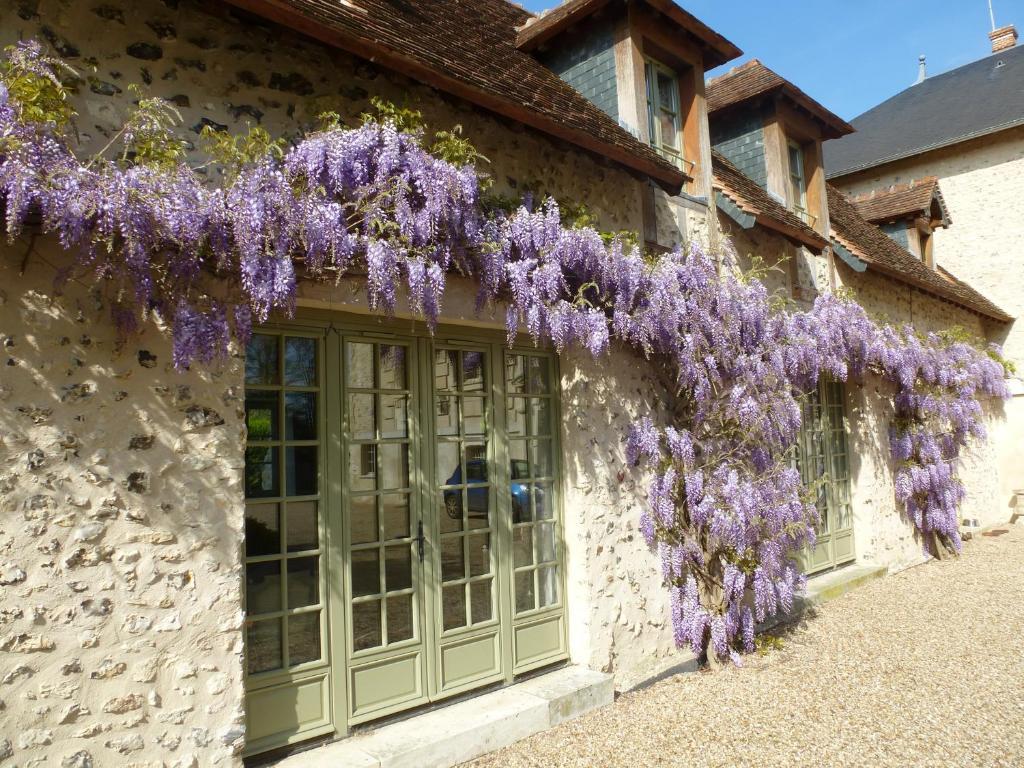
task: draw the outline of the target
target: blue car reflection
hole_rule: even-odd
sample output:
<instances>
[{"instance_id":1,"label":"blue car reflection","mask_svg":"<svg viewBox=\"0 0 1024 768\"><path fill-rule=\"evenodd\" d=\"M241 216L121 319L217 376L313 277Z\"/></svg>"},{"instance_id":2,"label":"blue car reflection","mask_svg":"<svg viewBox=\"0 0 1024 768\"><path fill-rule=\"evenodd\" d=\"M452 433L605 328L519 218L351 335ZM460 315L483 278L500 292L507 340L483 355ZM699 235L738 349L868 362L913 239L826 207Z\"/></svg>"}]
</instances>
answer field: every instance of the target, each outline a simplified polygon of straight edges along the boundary
<instances>
[{"instance_id":1,"label":"blue car reflection","mask_svg":"<svg viewBox=\"0 0 1024 768\"><path fill-rule=\"evenodd\" d=\"M528 461L520 459L511 459L511 498L514 523L530 521L530 483L521 481L529 477ZM468 510L469 516L486 519L489 514L489 488L485 486L476 486L471 485L467 488ZM467 484L488 482L487 459L480 458L466 461ZM462 516L462 489L446 489L443 494L446 512L450 518L459 520ZM543 517L544 501L544 489L535 486L535 498L538 517ZM447 480L446 485L459 485L463 483L461 466L459 466Z\"/></svg>"}]
</instances>

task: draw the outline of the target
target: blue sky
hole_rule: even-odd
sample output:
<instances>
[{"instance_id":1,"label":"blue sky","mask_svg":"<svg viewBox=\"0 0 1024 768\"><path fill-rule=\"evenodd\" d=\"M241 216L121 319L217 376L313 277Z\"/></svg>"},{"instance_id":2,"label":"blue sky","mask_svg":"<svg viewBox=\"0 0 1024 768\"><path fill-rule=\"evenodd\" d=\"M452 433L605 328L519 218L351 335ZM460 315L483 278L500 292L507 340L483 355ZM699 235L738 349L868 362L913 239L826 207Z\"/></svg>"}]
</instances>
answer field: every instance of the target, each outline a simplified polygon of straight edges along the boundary
<instances>
[{"instance_id":1,"label":"blue sky","mask_svg":"<svg viewBox=\"0 0 1024 768\"><path fill-rule=\"evenodd\" d=\"M677 0L679 4L736 44L745 55L725 68L756 57L846 120L853 118L915 82L919 55L926 54L929 74L938 74L990 54L988 0ZM1024 34L1024 0L993 0L997 25L1015 23ZM558 0L519 0L532 11L557 5ZM816 34L807 34L808 24L817 24Z\"/></svg>"}]
</instances>

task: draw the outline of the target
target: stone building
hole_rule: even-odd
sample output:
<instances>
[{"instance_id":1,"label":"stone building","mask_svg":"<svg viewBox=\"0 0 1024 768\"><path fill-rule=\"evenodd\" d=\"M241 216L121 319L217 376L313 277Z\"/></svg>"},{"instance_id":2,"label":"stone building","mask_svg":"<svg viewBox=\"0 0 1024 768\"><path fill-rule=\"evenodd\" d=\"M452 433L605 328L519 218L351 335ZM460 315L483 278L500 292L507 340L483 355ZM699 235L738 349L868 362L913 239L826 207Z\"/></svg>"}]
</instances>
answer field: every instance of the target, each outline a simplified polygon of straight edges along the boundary
<instances>
[{"instance_id":1,"label":"stone building","mask_svg":"<svg viewBox=\"0 0 1024 768\"><path fill-rule=\"evenodd\" d=\"M1011 316L1019 318L1024 310L1024 288L1016 252L1024 232L1024 48L1017 46L1017 30L1011 25L991 31L992 54L942 74L927 76L923 60L918 82L851 121L857 132L826 145L825 158L829 180L851 198L866 217L875 222L928 265L947 275L945 267L977 288ZM1000 515L1006 516L1024 479L1024 386L1013 380L1014 398L1006 404L1006 421L997 428L998 463L1002 480L997 506ZM1024 360L1024 329L1020 322L1006 323L991 336L1020 371Z\"/></svg>"},{"instance_id":2,"label":"stone building","mask_svg":"<svg viewBox=\"0 0 1024 768\"><path fill-rule=\"evenodd\" d=\"M505 342L503 308L477 313L474 285L452 276L439 329L433 336L404 304L391 320L369 312L361 278L301 285L295 319L274 319L226 363L175 373L166 329L153 325L127 347L118 346L103 293L76 281L55 292L54 275L69 261L56 242L28 235L0 248L0 332L5 346L0 402L0 765L238 766L242 759L347 736L390 718L571 664L612 676L622 690L694 660L675 648L659 563L637 530L649 478L624 460L622 438L630 423L663 407L659 381L631 350L618 346L602 358ZM458 124L486 158L497 193L516 196L528 190L584 203L607 229L636 231L651 248L725 239L738 254L778 265L772 287L798 303L847 284L875 308L927 330L957 324L991 338L1004 332L1009 315L949 273L928 269L869 222L825 181L821 144L852 130L841 119L757 62L705 86L705 72L741 54L730 42L671 1L571 1L538 18L504 1L400 3L385 0L81 3L63 0L0 1L1 42L38 37L81 71L87 85L74 97L83 152L97 152L122 124L136 82L179 107L186 131L260 124L274 135L295 136L327 108L355 121L375 96L419 109L433 130ZM830 571L849 563L894 570L921 560L921 549L893 499L883 384L867 380L862 386L826 384L807 403L803 469L809 481L834 467L820 501L825 517L818 548L802 556L808 572ZM1001 481L982 455L968 461L969 515L989 515ZM542 674L533 683L543 723L556 721ZM523 734L527 717L501 730L491 747ZM608 676L594 689L611 695Z\"/></svg>"}]
</instances>

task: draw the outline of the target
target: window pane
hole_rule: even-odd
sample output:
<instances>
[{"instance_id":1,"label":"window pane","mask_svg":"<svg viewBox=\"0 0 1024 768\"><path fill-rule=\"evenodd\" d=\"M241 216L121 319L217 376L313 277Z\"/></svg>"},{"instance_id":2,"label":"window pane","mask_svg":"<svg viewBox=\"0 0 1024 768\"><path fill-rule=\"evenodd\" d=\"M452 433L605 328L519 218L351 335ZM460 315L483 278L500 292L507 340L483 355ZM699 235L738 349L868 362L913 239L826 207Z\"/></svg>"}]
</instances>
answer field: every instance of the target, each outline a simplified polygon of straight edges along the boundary
<instances>
[{"instance_id":1,"label":"window pane","mask_svg":"<svg viewBox=\"0 0 1024 768\"><path fill-rule=\"evenodd\" d=\"M279 458L279 449L275 447L247 447L245 455L245 486L247 498L272 497L280 495L278 462Z\"/></svg>"},{"instance_id":2,"label":"window pane","mask_svg":"<svg viewBox=\"0 0 1024 768\"><path fill-rule=\"evenodd\" d=\"M382 498L382 507L384 527L384 536L385 540L401 538L406 538L410 536L409 501L407 494L384 494Z\"/></svg>"},{"instance_id":3,"label":"window pane","mask_svg":"<svg viewBox=\"0 0 1024 768\"><path fill-rule=\"evenodd\" d=\"M349 470L348 479L350 491L371 491L376 489L376 445L370 444L349 446Z\"/></svg>"},{"instance_id":4,"label":"window pane","mask_svg":"<svg viewBox=\"0 0 1024 768\"><path fill-rule=\"evenodd\" d=\"M280 531L279 508L277 504L247 504L245 510L245 548L247 557L275 554L280 551Z\"/></svg>"},{"instance_id":5,"label":"window pane","mask_svg":"<svg viewBox=\"0 0 1024 768\"><path fill-rule=\"evenodd\" d=\"M552 487L550 483L536 483L533 487L534 513L537 520L542 520L554 518L554 513Z\"/></svg>"},{"instance_id":6,"label":"window pane","mask_svg":"<svg viewBox=\"0 0 1024 768\"><path fill-rule=\"evenodd\" d=\"M550 523L540 523L535 526L536 546L536 550L538 562L551 562L555 560L555 545L554 526Z\"/></svg>"},{"instance_id":7,"label":"window pane","mask_svg":"<svg viewBox=\"0 0 1024 768\"><path fill-rule=\"evenodd\" d=\"M288 639L289 661L292 666L317 660L321 657L320 620L320 611L290 616L288 620Z\"/></svg>"},{"instance_id":8,"label":"window pane","mask_svg":"<svg viewBox=\"0 0 1024 768\"><path fill-rule=\"evenodd\" d=\"M367 601L352 605L353 622L354 650L359 651L382 645L381 615L380 600Z\"/></svg>"},{"instance_id":9,"label":"window pane","mask_svg":"<svg viewBox=\"0 0 1024 768\"><path fill-rule=\"evenodd\" d=\"M248 441L268 441L280 439L279 426L279 393L270 391L246 390L245 402L247 437Z\"/></svg>"},{"instance_id":10,"label":"window pane","mask_svg":"<svg viewBox=\"0 0 1024 768\"><path fill-rule=\"evenodd\" d=\"M408 464L409 446L405 444L385 444L376 446L379 455L380 475L380 481L379 488L383 490L391 490L409 487L409 468Z\"/></svg>"},{"instance_id":11,"label":"window pane","mask_svg":"<svg viewBox=\"0 0 1024 768\"><path fill-rule=\"evenodd\" d=\"M285 409L285 435L287 440L317 440L317 416L316 393L299 393L291 392L286 394Z\"/></svg>"},{"instance_id":12,"label":"window pane","mask_svg":"<svg viewBox=\"0 0 1024 768\"><path fill-rule=\"evenodd\" d=\"M350 499L350 536L351 544L355 545L377 541L378 535L376 496L355 496Z\"/></svg>"},{"instance_id":13,"label":"window pane","mask_svg":"<svg viewBox=\"0 0 1024 768\"><path fill-rule=\"evenodd\" d=\"M468 396L462 398L463 420L463 430L465 435L470 436L484 435L486 430L485 409L485 399L481 397Z\"/></svg>"},{"instance_id":14,"label":"window pane","mask_svg":"<svg viewBox=\"0 0 1024 768\"><path fill-rule=\"evenodd\" d=\"M438 436L457 436L459 432L459 398L454 395L438 395L435 404L435 422Z\"/></svg>"},{"instance_id":15,"label":"window pane","mask_svg":"<svg viewBox=\"0 0 1024 768\"><path fill-rule=\"evenodd\" d=\"M539 598L539 603L541 607L557 604L558 600L558 589L557 568L553 566L549 567L543 567L538 570Z\"/></svg>"},{"instance_id":16,"label":"window pane","mask_svg":"<svg viewBox=\"0 0 1024 768\"><path fill-rule=\"evenodd\" d=\"M309 338L293 338L286 338L285 345L285 384L289 386L311 387L317 385L317 369L316 340Z\"/></svg>"},{"instance_id":17,"label":"window pane","mask_svg":"<svg viewBox=\"0 0 1024 768\"><path fill-rule=\"evenodd\" d=\"M372 440L376 438L375 405L375 395L369 394L351 394L349 397L348 420L351 438L357 440Z\"/></svg>"},{"instance_id":18,"label":"window pane","mask_svg":"<svg viewBox=\"0 0 1024 768\"><path fill-rule=\"evenodd\" d=\"M536 478L545 477L549 477L553 474L552 457L552 445L550 439L542 439L530 441L530 461L532 476Z\"/></svg>"},{"instance_id":19,"label":"window pane","mask_svg":"<svg viewBox=\"0 0 1024 768\"><path fill-rule=\"evenodd\" d=\"M413 638L413 608L412 595L404 595L387 598L387 642L391 644Z\"/></svg>"},{"instance_id":20,"label":"window pane","mask_svg":"<svg viewBox=\"0 0 1024 768\"><path fill-rule=\"evenodd\" d=\"M515 573L515 586L516 608L517 612L523 612L532 610L536 607L534 591L534 571Z\"/></svg>"},{"instance_id":21,"label":"window pane","mask_svg":"<svg viewBox=\"0 0 1024 768\"><path fill-rule=\"evenodd\" d=\"M485 358L484 353L472 351L464 351L462 354L462 364L463 378L462 389L465 391L484 391L485 387Z\"/></svg>"},{"instance_id":22,"label":"window pane","mask_svg":"<svg viewBox=\"0 0 1024 768\"><path fill-rule=\"evenodd\" d=\"M287 505L287 517L288 521L287 538L287 550L291 552L318 548L318 526L317 503L312 501L307 502L292 502Z\"/></svg>"},{"instance_id":23,"label":"window pane","mask_svg":"<svg viewBox=\"0 0 1024 768\"><path fill-rule=\"evenodd\" d=\"M507 431L510 436L522 436L526 434L527 422L526 414L527 412L527 399L522 397L514 397L507 400L506 413Z\"/></svg>"},{"instance_id":24,"label":"window pane","mask_svg":"<svg viewBox=\"0 0 1024 768\"><path fill-rule=\"evenodd\" d=\"M446 582L465 578L465 562L463 548L463 540L461 536L456 536L443 539L441 543L441 564L442 580Z\"/></svg>"},{"instance_id":25,"label":"window pane","mask_svg":"<svg viewBox=\"0 0 1024 768\"><path fill-rule=\"evenodd\" d=\"M472 444L464 446L464 464L466 472L465 482L468 484L481 483L486 483L488 479L487 448L486 444Z\"/></svg>"},{"instance_id":26,"label":"window pane","mask_svg":"<svg viewBox=\"0 0 1024 768\"><path fill-rule=\"evenodd\" d=\"M519 355L507 355L505 365L506 389L509 394L526 393L526 360L525 356Z\"/></svg>"},{"instance_id":27,"label":"window pane","mask_svg":"<svg viewBox=\"0 0 1024 768\"><path fill-rule=\"evenodd\" d=\"M442 533L461 531L463 527L463 491L459 489L449 489L442 492L443 514L440 515L440 525Z\"/></svg>"},{"instance_id":28,"label":"window pane","mask_svg":"<svg viewBox=\"0 0 1024 768\"><path fill-rule=\"evenodd\" d=\"M380 371L381 380L380 389L406 389L406 362L407 352L406 347L397 345L380 345Z\"/></svg>"},{"instance_id":29,"label":"window pane","mask_svg":"<svg viewBox=\"0 0 1024 768\"><path fill-rule=\"evenodd\" d=\"M408 437L407 400L407 395L382 395L380 401L380 428L381 438L392 439Z\"/></svg>"},{"instance_id":30,"label":"window pane","mask_svg":"<svg viewBox=\"0 0 1024 768\"><path fill-rule=\"evenodd\" d=\"M461 627L466 625L466 613L465 586L461 584L444 588L442 597L443 607L443 627L445 631Z\"/></svg>"},{"instance_id":31,"label":"window pane","mask_svg":"<svg viewBox=\"0 0 1024 768\"><path fill-rule=\"evenodd\" d=\"M366 389L373 388L373 344L350 342L346 344L346 380L349 387Z\"/></svg>"},{"instance_id":32,"label":"window pane","mask_svg":"<svg viewBox=\"0 0 1024 768\"><path fill-rule=\"evenodd\" d=\"M660 133L660 138L662 145L674 149L678 149L678 131L675 116L664 112L660 112L658 118Z\"/></svg>"},{"instance_id":33,"label":"window pane","mask_svg":"<svg viewBox=\"0 0 1024 768\"><path fill-rule=\"evenodd\" d=\"M493 615L492 606L492 580L482 581L470 584L471 606L472 623L477 624L491 620Z\"/></svg>"},{"instance_id":34,"label":"window pane","mask_svg":"<svg viewBox=\"0 0 1024 768\"><path fill-rule=\"evenodd\" d=\"M436 447L438 481L444 485L457 485L463 482L459 459L459 452L460 444L456 442L439 442Z\"/></svg>"},{"instance_id":35,"label":"window pane","mask_svg":"<svg viewBox=\"0 0 1024 768\"><path fill-rule=\"evenodd\" d=\"M458 359L458 353L453 350L436 350L434 357L434 385L436 390L456 391L458 387L457 373Z\"/></svg>"},{"instance_id":36,"label":"window pane","mask_svg":"<svg viewBox=\"0 0 1024 768\"><path fill-rule=\"evenodd\" d=\"M468 505L468 526L473 529L486 528L490 525L489 515L491 490L489 486L475 486L467 489L466 494Z\"/></svg>"},{"instance_id":37,"label":"window pane","mask_svg":"<svg viewBox=\"0 0 1024 768\"><path fill-rule=\"evenodd\" d=\"M490 573L490 534L481 534L468 537L469 561L469 573L470 577L478 576Z\"/></svg>"},{"instance_id":38,"label":"window pane","mask_svg":"<svg viewBox=\"0 0 1024 768\"><path fill-rule=\"evenodd\" d=\"M263 613L269 613L281 610L281 561L276 560L268 562L246 564L246 610L248 615L253 616Z\"/></svg>"},{"instance_id":39,"label":"window pane","mask_svg":"<svg viewBox=\"0 0 1024 768\"><path fill-rule=\"evenodd\" d=\"M314 556L288 560L288 608L293 609L314 605L319 602L319 558Z\"/></svg>"},{"instance_id":40,"label":"window pane","mask_svg":"<svg viewBox=\"0 0 1024 768\"><path fill-rule=\"evenodd\" d=\"M511 495L513 519L513 523L520 523L532 521L532 513L530 505L530 485L527 483L513 482L511 488ZM522 468L523 475L528 474L525 462L518 462L513 464L513 477L515 477L515 469L517 466Z\"/></svg>"},{"instance_id":41,"label":"window pane","mask_svg":"<svg viewBox=\"0 0 1024 768\"><path fill-rule=\"evenodd\" d=\"M246 636L246 648L247 664L249 675L280 668L282 664L282 643L281 622L280 618L267 621L252 622L248 624Z\"/></svg>"},{"instance_id":42,"label":"window pane","mask_svg":"<svg viewBox=\"0 0 1024 768\"><path fill-rule=\"evenodd\" d=\"M279 383L279 366L278 337L267 335L256 334L252 336L246 348L246 384L268 384L275 385Z\"/></svg>"},{"instance_id":43,"label":"window pane","mask_svg":"<svg viewBox=\"0 0 1024 768\"><path fill-rule=\"evenodd\" d=\"M286 447L287 496L304 496L318 494L318 450L316 446Z\"/></svg>"},{"instance_id":44,"label":"window pane","mask_svg":"<svg viewBox=\"0 0 1024 768\"><path fill-rule=\"evenodd\" d=\"M351 552L352 591L353 597L357 597L378 594L380 591L379 552L376 548L368 550L359 550Z\"/></svg>"},{"instance_id":45,"label":"window pane","mask_svg":"<svg viewBox=\"0 0 1024 768\"><path fill-rule=\"evenodd\" d=\"M411 545L406 543L386 548L385 572L386 586L386 591L398 591L411 588L412 584L412 568Z\"/></svg>"},{"instance_id":46,"label":"window pane","mask_svg":"<svg viewBox=\"0 0 1024 768\"><path fill-rule=\"evenodd\" d=\"M664 109L674 111L675 107L675 80L664 72L656 71L658 106Z\"/></svg>"},{"instance_id":47,"label":"window pane","mask_svg":"<svg viewBox=\"0 0 1024 768\"><path fill-rule=\"evenodd\" d=\"M528 525L513 528L513 539L514 567L521 567L533 564L532 534L532 527Z\"/></svg>"},{"instance_id":48,"label":"window pane","mask_svg":"<svg viewBox=\"0 0 1024 768\"><path fill-rule=\"evenodd\" d=\"M536 394L548 394L550 391L550 380L548 359L540 357L528 357L529 375L529 392Z\"/></svg>"},{"instance_id":49,"label":"window pane","mask_svg":"<svg viewBox=\"0 0 1024 768\"><path fill-rule=\"evenodd\" d=\"M529 435L551 435L551 401L547 398L530 398L529 403Z\"/></svg>"}]
</instances>

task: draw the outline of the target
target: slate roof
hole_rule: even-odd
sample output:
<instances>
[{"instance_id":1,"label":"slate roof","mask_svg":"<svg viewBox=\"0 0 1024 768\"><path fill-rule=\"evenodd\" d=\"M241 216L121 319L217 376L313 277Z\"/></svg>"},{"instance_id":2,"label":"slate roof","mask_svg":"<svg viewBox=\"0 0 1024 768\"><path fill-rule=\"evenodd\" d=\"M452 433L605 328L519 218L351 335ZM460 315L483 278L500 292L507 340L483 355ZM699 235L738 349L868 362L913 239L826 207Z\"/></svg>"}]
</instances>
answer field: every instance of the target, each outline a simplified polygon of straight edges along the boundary
<instances>
[{"instance_id":1,"label":"slate roof","mask_svg":"<svg viewBox=\"0 0 1024 768\"><path fill-rule=\"evenodd\" d=\"M932 76L894 96L851 121L856 133L824 145L825 164L829 177L833 178L1024 124L1024 46L1017 46L942 74Z\"/></svg>"},{"instance_id":2,"label":"slate roof","mask_svg":"<svg viewBox=\"0 0 1024 768\"><path fill-rule=\"evenodd\" d=\"M858 211L868 222L881 223L909 217L923 216L931 218L933 206L937 206L943 227L948 226L952 223L939 187L939 179L934 176L929 176L906 185L901 185L887 189L877 190L853 197L852 200Z\"/></svg>"},{"instance_id":3,"label":"slate roof","mask_svg":"<svg viewBox=\"0 0 1024 768\"><path fill-rule=\"evenodd\" d=\"M708 81L706 88L707 102L709 115L758 97L776 93L781 93L814 116L826 129L826 138L836 138L852 132L853 128L846 122L809 96L793 84L766 66L758 58L752 60Z\"/></svg>"},{"instance_id":4,"label":"slate roof","mask_svg":"<svg viewBox=\"0 0 1024 768\"><path fill-rule=\"evenodd\" d=\"M626 0L565 0L560 5L539 15L531 17L520 27L517 37L517 46L523 50L532 50L555 36L564 29L596 12L615 1L625 8ZM739 56L743 53L732 43L671 0L643 0L649 7L663 14L680 28L691 34L705 45L705 69L712 69Z\"/></svg>"},{"instance_id":5,"label":"slate roof","mask_svg":"<svg viewBox=\"0 0 1024 768\"><path fill-rule=\"evenodd\" d=\"M828 183L829 214L833 236L871 269L994 320L1008 322L1014 319L977 291L944 269L933 270L908 251L900 246L877 227L865 220L842 192Z\"/></svg>"},{"instance_id":6,"label":"slate roof","mask_svg":"<svg viewBox=\"0 0 1024 768\"><path fill-rule=\"evenodd\" d=\"M428 84L581 147L653 179L675 192L688 177L679 169L656 153L652 147L636 138L540 62L516 47L517 29L532 15L506 0L227 0L231 4L329 44L378 62Z\"/></svg>"},{"instance_id":7,"label":"slate roof","mask_svg":"<svg viewBox=\"0 0 1024 768\"><path fill-rule=\"evenodd\" d=\"M735 204L740 210L749 215L758 223L818 252L828 245L828 240L783 205L770 196L768 192L744 174L720 153L712 150L713 187Z\"/></svg>"}]
</instances>

